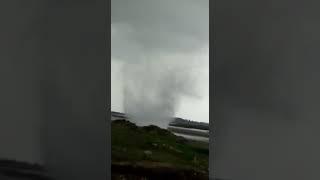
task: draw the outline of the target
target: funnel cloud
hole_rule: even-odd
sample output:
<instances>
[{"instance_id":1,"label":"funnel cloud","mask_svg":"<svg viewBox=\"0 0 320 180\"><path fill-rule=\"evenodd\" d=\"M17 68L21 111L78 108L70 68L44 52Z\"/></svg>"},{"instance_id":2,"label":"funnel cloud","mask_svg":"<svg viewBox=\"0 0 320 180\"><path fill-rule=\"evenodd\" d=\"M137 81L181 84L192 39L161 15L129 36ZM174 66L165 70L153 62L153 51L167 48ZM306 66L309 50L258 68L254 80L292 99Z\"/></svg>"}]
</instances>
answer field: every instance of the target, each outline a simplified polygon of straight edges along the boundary
<instances>
[{"instance_id":1,"label":"funnel cloud","mask_svg":"<svg viewBox=\"0 0 320 180\"><path fill-rule=\"evenodd\" d=\"M149 1L145 0L130 1L126 0L118 0L112 2L112 61L113 67L120 67L112 70L121 73L121 77L115 77L115 73L112 74L112 85L118 95L112 94L112 104L129 115L132 120L139 125L145 125L154 124L165 128L173 116L180 115L187 115L186 109L180 110L185 101L206 101L208 91L202 89L208 89L208 82L206 80L208 66L208 42L209 12L208 1L157 1L153 0ZM203 111L194 116L199 121L208 121L208 107L202 105Z\"/></svg>"}]
</instances>

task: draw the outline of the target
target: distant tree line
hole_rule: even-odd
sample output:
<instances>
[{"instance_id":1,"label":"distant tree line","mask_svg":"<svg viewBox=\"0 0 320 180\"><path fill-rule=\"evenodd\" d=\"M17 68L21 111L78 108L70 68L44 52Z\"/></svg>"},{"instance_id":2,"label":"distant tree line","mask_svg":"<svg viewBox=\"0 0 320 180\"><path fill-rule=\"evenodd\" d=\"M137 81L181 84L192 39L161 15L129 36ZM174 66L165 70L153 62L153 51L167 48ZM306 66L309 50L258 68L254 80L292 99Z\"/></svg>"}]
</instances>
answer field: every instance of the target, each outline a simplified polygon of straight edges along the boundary
<instances>
[{"instance_id":1,"label":"distant tree line","mask_svg":"<svg viewBox=\"0 0 320 180\"><path fill-rule=\"evenodd\" d=\"M180 118L174 118L174 120L170 123L168 124L171 126L187 128L191 128L205 130L209 130L209 123L193 121Z\"/></svg>"},{"instance_id":2,"label":"distant tree line","mask_svg":"<svg viewBox=\"0 0 320 180\"><path fill-rule=\"evenodd\" d=\"M171 126L187 128L191 128L203 130L209 130L209 123L201 122L194 121L180 118L176 117L168 124ZM114 111L112 111L111 114L114 117L120 118L127 119L127 118L126 114Z\"/></svg>"}]
</instances>

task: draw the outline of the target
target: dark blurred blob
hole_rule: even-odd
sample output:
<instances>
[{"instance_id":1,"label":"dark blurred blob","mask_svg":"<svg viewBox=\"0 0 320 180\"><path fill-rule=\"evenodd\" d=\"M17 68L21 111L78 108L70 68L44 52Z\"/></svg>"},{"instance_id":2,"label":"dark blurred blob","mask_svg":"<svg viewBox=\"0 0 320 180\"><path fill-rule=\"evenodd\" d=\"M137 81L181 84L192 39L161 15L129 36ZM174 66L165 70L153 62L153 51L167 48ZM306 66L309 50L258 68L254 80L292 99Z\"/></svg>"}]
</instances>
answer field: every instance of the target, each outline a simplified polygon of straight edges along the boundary
<instances>
[{"instance_id":1,"label":"dark blurred blob","mask_svg":"<svg viewBox=\"0 0 320 180\"><path fill-rule=\"evenodd\" d=\"M282 0L262 1L245 0L245 1L228 0L216 2L216 20L215 29L216 33L215 88L215 111L214 118L216 129L216 140L215 145L211 144L211 148L215 148L213 166L216 178L223 178L237 180L319 179L318 169L320 144L318 142L320 122L318 122L319 117L320 97L319 92L320 88L319 81L320 75L319 66L320 14L318 10L319 2L315 1L309 1L298 2Z\"/></svg>"},{"instance_id":2,"label":"dark blurred blob","mask_svg":"<svg viewBox=\"0 0 320 180\"><path fill-rule=\"evenodd\" d=\"M0 37L1 41L0 50L0 81L1 85L0 92L0 146L0 158L5 158L23 161L43 163L43 153L41 145L42 137L42 129L45 117L44 96L42 89L44 66L44 48L46 13L47 2L39 0L29 1L14 0L10 1L0 1L0 8L1 30Z\"/></svg>"},{"instance_id":3,"label":"dark blurred blob","mask_svg":"<svg viewBox=\"0 0 320 180\"><path fill-rule=\"evenodd\" d=\"M1 119L0 126L0 158L16 160L31 163L35 162L43 165L47 169L50 176L60 180L70 180L107 179L107 147L107 143L106 102L106 67L107 63L106 32L107 23L106 10L106 2L102 0L91 1L85 0L72 1L68 0L49 1L45 0L11 0L0 2L1 33L0 62L1 83L0 96L1 102L0 115Z\"/></svg>"}]
</instances>

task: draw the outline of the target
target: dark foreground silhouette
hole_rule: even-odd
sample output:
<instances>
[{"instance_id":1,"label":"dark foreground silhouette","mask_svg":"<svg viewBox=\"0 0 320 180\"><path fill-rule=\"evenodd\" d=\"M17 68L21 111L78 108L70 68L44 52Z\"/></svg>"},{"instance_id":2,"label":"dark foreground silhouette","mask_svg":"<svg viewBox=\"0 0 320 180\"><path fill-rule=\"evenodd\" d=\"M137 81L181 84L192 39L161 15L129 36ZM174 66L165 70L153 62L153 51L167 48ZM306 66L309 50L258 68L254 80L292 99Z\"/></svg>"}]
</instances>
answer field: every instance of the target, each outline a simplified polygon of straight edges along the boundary
<instances>
[{"instance_id":1,"label":"dark foreground silhouette","mask_svg":"<svg viewBox=\"0 0 320 180\"><path fill-rule=\"evenodd\" d=\"M52 180L47 174L45 168L40 165L36 164L32 164L27 162L23 162L14 160L0 159L0 179L3 180Z\"/></svg>"},{"instance_id":2,"label":"dark foreground silhouette","mask_svg":"<svg viewBox=\"0 0 320 180\"><path fill-rule=\"evenodd\" d=\"M147 163L133 164L127 163L121 164L113 163L112 166L112 179L115 180L172 180L208 180L209 178L207 173L203 173L190 169L183 169L177 168L163 164L151 164Z\"/></svg>"}]
</instances>

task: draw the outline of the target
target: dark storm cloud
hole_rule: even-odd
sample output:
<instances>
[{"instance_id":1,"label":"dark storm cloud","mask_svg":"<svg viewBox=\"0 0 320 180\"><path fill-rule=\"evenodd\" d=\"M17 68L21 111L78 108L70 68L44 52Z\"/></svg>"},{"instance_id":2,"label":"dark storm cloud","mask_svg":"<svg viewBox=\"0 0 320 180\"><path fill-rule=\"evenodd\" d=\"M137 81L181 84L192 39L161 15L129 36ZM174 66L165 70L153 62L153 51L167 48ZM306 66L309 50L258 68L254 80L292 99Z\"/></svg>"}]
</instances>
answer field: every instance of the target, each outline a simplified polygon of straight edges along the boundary
<instances>
[{"instance_id":1,"label":"dark storm cloud","mask_svg":"<svg viewBox=\"0 0 320 180\"><path fill-rule=\"evenodd\" d=\"M174 1L166 0L161 1L153 0L138 0L134 1L126 0L116 0L112 2L112 25L115 31L118 35L112 42L112 56L122 55L124 50L134 51L132 49L139 50L145 53L156 52L175 53L181 51L186 52L195 51L208 45L209 12L208 1L204 0L197 1L187 0L178 0ZM126 45L122 41L129 42L127 49ZM122 42L118 42L120 37Z\"/></svg>"}]
</instances>

